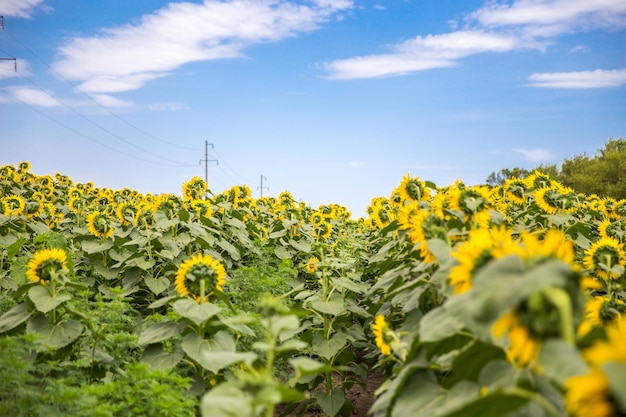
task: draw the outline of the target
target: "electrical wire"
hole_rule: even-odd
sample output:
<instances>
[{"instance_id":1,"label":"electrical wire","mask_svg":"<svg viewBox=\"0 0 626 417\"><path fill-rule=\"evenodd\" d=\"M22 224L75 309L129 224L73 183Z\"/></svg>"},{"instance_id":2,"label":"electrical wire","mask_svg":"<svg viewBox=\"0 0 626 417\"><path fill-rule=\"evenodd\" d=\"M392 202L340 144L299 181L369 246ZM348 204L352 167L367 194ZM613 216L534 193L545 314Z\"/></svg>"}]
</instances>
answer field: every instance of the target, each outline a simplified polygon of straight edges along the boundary
<instances>
[{"instance_id":1,"label":"electrical wire","mask_svg":"<svg viewBox=\"0 0 626 417\"><path fill-rule=\"evenodd\" d=\"M167 145L181 149L187 150L198 151L199 149L179 145L160 138L142 129L123 118L105 106L100 103L91 96L83 91L78 87L74 85L62 75L58 72L49 64L22 42L9 31L4 30L3 32L7 33L13 40L49 69L53 73L63 81L86 97L95 104L120 121L132 128L149 137Z\"/></svg>"},{"instance_id":2,"label":"electrical wire","mask_svg":"<svg viewBox=\"0 0 626 417\"><path fill-rule=\"evenodd\" d=\"M81 137L97 144L103 147L135 159L145 162L162 166L169 166L180 167L180 165L176 165L166 164L145 159L129 153L120 150L90 137L55 118L43 112L26 102L20 99L13 94L9 92L7 88L2 88L1 90L12 99L26 106L40 115Z\"/></svg>"}]
</instances>

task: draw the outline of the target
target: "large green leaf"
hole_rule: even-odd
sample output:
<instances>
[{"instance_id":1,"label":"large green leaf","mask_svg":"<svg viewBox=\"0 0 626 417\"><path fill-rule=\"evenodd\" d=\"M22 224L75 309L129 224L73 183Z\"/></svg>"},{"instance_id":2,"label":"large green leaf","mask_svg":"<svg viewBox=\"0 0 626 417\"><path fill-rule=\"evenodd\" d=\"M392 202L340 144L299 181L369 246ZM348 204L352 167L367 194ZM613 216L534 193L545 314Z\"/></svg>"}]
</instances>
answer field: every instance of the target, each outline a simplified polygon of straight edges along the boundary
<instances>
[{"instance_id":1,"label":"large green leaf","mask_svg":"<svg viewBox=\"0 0 626 417\"><path fill-rule=\"evenodd\" d=\"M173 303L172 306L173 310L175 311L183 317L193 322L198 326L202 326L207 321L221 311L221 308L214 304L207 302L200 304L191 299L180 299Z\"/></svg>"},{"instance_id":2,"label":"large green leaf","mask_svg":"<svg viewBox=\"0 0 626 417\"><path fill-rule=\"evenodd\" d=\"M607 362L599 366L608 379L610 390L614 397L621 411L626 411L626 364L623 362Z\"/></svg>"},{"instance_id":3,"label":"large green leaf","mask_svg":"<svg viewBox=\"0 0 626 417\"><path fill-rule=\"evenodd\" d=\"M30 298L33 302L37 310L43 313L46 313L54 309L66 301L70 300L72 297L68 294L57 294L53 297L47 287L40 285L30 288L28 293Z\"/></svg>"},{"instance_id":4,"label":"large green leaf","mask_svg":"<svg viewBox=\"0 0 626 417\"><path fill-rule=\"evenodd\" d=\"M330 360L342 349L346 346L348 339L347 335L343 333L335 333L330 339L326 339L320 334L316 334L311 347L311 351L316 354L328 360Z\"/></svg>"},{"instance_id":5,"label":"large green leaf","mask_svg":"<svg viewBox=\"0 0 626 417\"><path fill-rule=\"evenodd\" d=\"M222 383L205 394L201 403L202 417L256 417L252 403L252 397L233 384L229 383Z\"/></svg>"},{"instance_id":6,"label":"large green leaf","mask_svg":"<svg viewBox=\"0 0 626 417\"><path fill-rule=\"evenodd\" d=\"M337 293L333 293L328 300L324 300L317 295L310 297L305 304L305 306L309 306L313 309L317 311L325 314L329 314L334 316L338 316L346 313L347 311L344 304L344 301L341 295Z\"/></svg>"},{"instance_id":7,"label":"large green leaf","mask_svg":"<svg viewBox=\"0 0 626 417\"><path fill-rule=\"evenodd\" d=\"M65 346L76 340L81 334L84 327L79 321L71 319L69 320L65 320L55 324L49 322L47 318L42 314L37 314L28 321L27 328L27 332L39 334L43 336L42 342L46 345L55 348L60 348Z\"/></svg>"},{"instance_id":8,"label":"large green leaf","mask_svg":"<svg viewBox=\"0 0 626 417\"><path fill-rule=\"evenodd\" d=\"M236 352L236 348L235 343L231 336L225 331L218 331L213 338L209 340L203 339L196 333L191 333L185 336L181 345L185 353L203 367L213 373L217 373L222 369L239 362L243 362L250 363L256 359L256 354L249 352Z\"/></svg>"},{"instance_id":9,"label":"large green leaf","mask_svg":"<svg viewBox=\"0 0 626 417\"><path fill-rule=\"evenodd\" d=\"M311 252L311 243L303 239L300 240L290 239L289 242L290 245L299 252L304 253L306 254Z\"/></svg>"},{"instance_id":10,"label":"large green leaf","mask_svg":"<svg viewBox=\"0 0 626 417\"><path fill-rule=\"evenodd\" d=\"M146 345L164 341L179 335L185 327L184 323L178 323L170 321L164 322L151 324L147 328L143 330L139 337L138 342L139 345Z\"/></svg>"},{"instance_id":11,"label":"large green leaf","mask_svg":"<svg viewBox=\"0 0 626 417\"><path fill-rule=\"evenodd\" d=\"M149 289L156 295L160 294L164 291L170 286L170 282L168 278L163 276L156 278L148 275L144 277L144 282Z\"/></svg>"},{"instance_id":12,"label":"large green leaf","mask_svg":"<svg viewBox=\"0 0 626 417\"><path fill-rule=\"evenodd\" d=\"M83 250L88 254L92 254L107 251L112 248L114 244L112 240L84 240L81 245Z\"/></svg>"},{"instance_id":13,"label":"large green leaf","mask_svg":"<svg viewBox=\"0 0 626 417\"><path fill-rule=\"evenodd\" d=\"M559 383L563 383L568 378L572 376L586 373L589 369L588 366L582 358L579 351L574 347L561 340L555 339L545 341L542 345L539 356L539 363L541 367L543 375Z\"/></svg>"},{"instance_id":14,"label":"large green leaf","mask_svg":"<svg viewBox=\"0 0 626 417\"><path fill-rule=\"evenodd\" d=\"M291 386L297 383L303 378L313 375L317 375L327 371L331 368L326 364L305 356L301 356L287 360L294 369L294 374L289 382Z\"/></svg>"},{"instance_id":15,"label":"large green leaf","mask_svg":"<svg viewBox=\"0 0 626 417\"><path fill-rule=\"evenodd\" d=\"M169 370L176 366L184 356L184 353L178 346L170 352L165 351L162 344L153 344L146 347L142 357L142 361L149 364L154 368L160 370Z\"/></svg>"},{"instance_id":16,"label":"large green leaf","mask_svg":"<svg viewBox=\"0 0 626 417\"><path fill-rule=\"evenodd\" d=\"M18 326L23 323L30 318L31 314L28 310L26 303L22 303L17 305L5 313L0 317L0 333L8 331Z\"/></svg>"},{"instance_id":17,"label":"large green leaf","mask_svg":"<svg viewBox=\"0 0 626 417\"><path fill-rule=\"evenodd\" d=\"M333 417L337 414L344 404L346 400L344 391L336 387L332 392L328 393L322 391L316 392L316 398L318 403L327 416Z\"/></svg>"}]
</instances>

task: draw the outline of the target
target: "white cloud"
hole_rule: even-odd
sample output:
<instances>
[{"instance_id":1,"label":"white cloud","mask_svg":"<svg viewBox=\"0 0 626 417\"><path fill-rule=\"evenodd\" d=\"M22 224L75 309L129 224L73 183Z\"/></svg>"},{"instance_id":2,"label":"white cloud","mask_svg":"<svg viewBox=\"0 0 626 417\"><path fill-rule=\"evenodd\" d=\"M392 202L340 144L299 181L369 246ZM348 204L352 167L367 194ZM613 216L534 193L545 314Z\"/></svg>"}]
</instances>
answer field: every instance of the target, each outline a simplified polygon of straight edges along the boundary
<instances>
[{"instance_id":1,"label":"white cloud","mask_svg":"<svg viewBox=\"0 0 626 417\"><path fill-rule=\"evenodd\" d=\"M135 106L132 102L119 99L115 97L109 95L103 94L91 94L91 98L99 104L106 107L115 107L122 108Z\"/></svg>"},{"instance_id":2,"label":"white cloud","mask_svg":"<svg viewBox=\"0 0 626 417\"><path fill-rule=\"evenodd\" d=\"M493 28L519 26L524 26L527 32L540 36L555 36L560 34L593 29L617 29L626 27L626 0L518 0L510 4L501 4L495 1L490 1L483 7L469 15L469 19L474 19L486 27Z\"/></svg>"},{"instance_id":3,"label":"white cloud","mask_svg":"<svg viewBox=\"0 0 626 417\"><path fill-rule=\"evenodd\" d=\"M458 59L474 54L488 52L503 52L518 48L518 40L510 36L478 31L458 31L440 35L429 35L425 37L420 36L392 47L393 53L364 56L335 61L324 65L325 69L330 72L329 79L348 79L381 77L406 74L412 72L429 69L450 67L457 64Z\"/></svg>"},{"instance_id":4,"label":"white cloud","mask_svg":"<svg viewBox=\"0 0 626 417\"><path fill-rule=\"evenodd\" d=\"M26 104L44 107L58 107L62 104L50 94L42 90L29 87L8 87L6 89L12 97L13 97L17 100Z\"/></svg>"},{"instance_id":5,"label":"white cloud","mask_svg":"<svg viewBox=\"0 0 626 417\"><path fill-rule=\"evenodd\" d=\"M45 0L0 0L0 15L7 17L30 18L32 14L32 12L38 5Z\"/></svg>"},{"instance_id":6,"label":"white cloud","mask_svg":"<svg viewBox=\"0 0 626 417\"><path fill-rule=\"evenodd\" d=\"M0 60L0 79L3 79L19 77L21 73L22 74L27 75L29 72L29 67L27 61L19 60L18 58L17 62L11 59L7 60ZM19 72L20 70L19 74L16 70L16 65Z\"/></svg>"},{"instance_id":7,"label":"white cloud","mask_svg":"<svg viewBox=\"0 0 626 417\"><path fill-rule=\"evenodd\" d=\"M556 73L537 73L533 74L529 77L530 83L529 85L533 87L551 88L572 89L583 89L600 88L617 87L626 84L626 69L610 70L605 70L600 69L592 71L564 72Z\"/></svg>"},{"instance_id":8,"label":"white cloud","mask_svg":"<svg viewBox=\"0 0 626 417\"><path fill-rule=\"evenodd\" d=\"M569 52L572 53L586 53L590 51L590 49L588 46L584 45L578 45L572 48L571 48Z\"/></svg>"},{"instance_id":9,"label":"white cloud","mask_svg":"<svg viewBox=\"0 0 626 417\"><path fill-rule=\"evenodd\" d=\"M148 106L148 110L153 111L169 111L171 112L183 110L190 110L190 106L186 105L187 104L172 102L174 103L158 103L152 104Z\"/></svg>"},{"instance_id":10,"label":"white cloud","mask_svg":"<svg viewBox=\"0 0 626 417\"><path fill-rule=\"evenodd\" d=\"M545 50L546 46L555 42L559 35L595 29L612 30L620 30L626 28L626 0L518 0L510 2L490 0L482 7L466 16L464 29L456 30L457 21L453 21L452 32L422 36L390 46L388 53L367 55L336 60L322 65L328 71L327 78L338 79L371 78L406 74L429 69L449 67L457 64L460 59L472 55L488 52L505 52L522 49L534 49Z\"/></svg>"},{"instance_id":11,"label":"white cloud","mask_svg":"<svg viewBox=\"0 0 626 417\"><path fill-rule=\"evenodd\" d=\"M110 93L138 89L151 80L166 76L182 65L193 62L240 57L244 48L255 43L275 41L317 29L319 25L338 12L352 7L352 0L317 0L310 6L275 0L234 0L230 1L206 0L201 4L185 2L172 3L152 14L143 16L138 23L103 30L99 35L72 39L59 48L59 59L52 66L59 73L70 80L83 81L79 87L83 92Z\"/></svg>"},{"instance_id":12,"label":"white cloud","mask_svg":"<svg viewBox=\"0 0 626 417\"><path fill-rule=\"evenodd\" d=\"M519 148L517 149L513 149L513 151L522 155L523 155L526 160L532 162L544 162L549 160L553 158L553 154L550 150L541 148L533 149L523 149Z\"/></svg>"}]
</instances>

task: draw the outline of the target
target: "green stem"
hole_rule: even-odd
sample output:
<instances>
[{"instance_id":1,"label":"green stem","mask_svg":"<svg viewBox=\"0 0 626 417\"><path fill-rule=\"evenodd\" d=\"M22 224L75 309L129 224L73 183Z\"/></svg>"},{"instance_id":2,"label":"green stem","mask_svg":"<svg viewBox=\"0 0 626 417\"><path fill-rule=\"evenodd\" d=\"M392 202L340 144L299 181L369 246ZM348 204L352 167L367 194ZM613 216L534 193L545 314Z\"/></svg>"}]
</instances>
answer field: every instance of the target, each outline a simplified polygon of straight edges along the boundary
<instances>
[{"instance_id":1,"label":"green stem","mask_svg":"<svg viewBox=\"0 0 626 417\"><path fill-rule=\"evenodd\" d=\"M565 341L572 346L575 344L574 324L573 322L571 301L569 296L565 290L558 288L546 288L544 293L554 306L558 309L560 318L561 334Z\"/></svg>"}]
</instances>

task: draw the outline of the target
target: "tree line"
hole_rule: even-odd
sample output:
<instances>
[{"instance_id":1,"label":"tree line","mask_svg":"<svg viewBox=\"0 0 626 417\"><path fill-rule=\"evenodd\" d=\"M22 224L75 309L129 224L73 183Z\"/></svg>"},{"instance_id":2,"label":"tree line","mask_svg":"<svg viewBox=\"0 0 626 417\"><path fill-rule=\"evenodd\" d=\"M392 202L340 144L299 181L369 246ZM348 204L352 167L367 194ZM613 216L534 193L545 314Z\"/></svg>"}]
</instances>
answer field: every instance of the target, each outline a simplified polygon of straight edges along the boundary
<instances>
[{"instance_id":1,"label":"tree line","mask_svg":"<svg viewBox=\"0 0 626 417\"><path fill-rule=\"evenodd\" d=\"M626 139L620 138L618 139L609 139L602 148L598 149L593 156L582 154L566 159L558 166L554 164L540 164L531 170L518 167L510 168L504 168L496 172L492 172L486 179L487 184L491 186L503 185L508 178L523 178L537 170L549 175L565 185L580 193L588 195L594 194L604 197L611 197L617 199L626 199Z\"/></svg>"}]
</instances>

